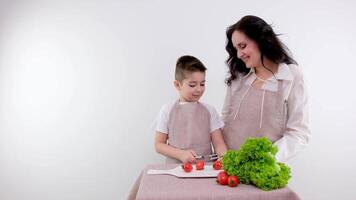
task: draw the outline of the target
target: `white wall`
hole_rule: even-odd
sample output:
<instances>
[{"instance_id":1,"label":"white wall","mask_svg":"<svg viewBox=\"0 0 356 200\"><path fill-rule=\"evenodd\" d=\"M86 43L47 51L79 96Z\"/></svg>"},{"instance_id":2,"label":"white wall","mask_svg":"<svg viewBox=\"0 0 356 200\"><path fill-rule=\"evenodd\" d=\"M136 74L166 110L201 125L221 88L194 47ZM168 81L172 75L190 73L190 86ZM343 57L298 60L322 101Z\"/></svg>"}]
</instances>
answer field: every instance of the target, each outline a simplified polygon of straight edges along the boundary
<instances>
[{"instance_id":1,"label":"white wall","mask_svg":"<svg viewBox=\"0 0 356 200\"><path fill-rule=\"evenodd\" d=\"M172 85L175 60L180 55L191 54L201 59L208 68L206 93L203 100L221 109L225 91L224 81L227 66L223 63L227 56L225 49L225 28L247 14L258 15L274 25L276 31L284 34L281 38L292 51L308 78L310 95L312 139L309 147L288 163L292 168L294 175L289 185L305 199L356 199L356 173L355 150L356 95L354 91L356 40L355 2L351 1L236 1L158 1L61 1L9 1L2 0L0 7L0 200L53 200L124 199L136 177L145 165L164 161L153 149L153 133L150 126L161 105L175 99L177 95Z\"/></svg>"}]
</instances>

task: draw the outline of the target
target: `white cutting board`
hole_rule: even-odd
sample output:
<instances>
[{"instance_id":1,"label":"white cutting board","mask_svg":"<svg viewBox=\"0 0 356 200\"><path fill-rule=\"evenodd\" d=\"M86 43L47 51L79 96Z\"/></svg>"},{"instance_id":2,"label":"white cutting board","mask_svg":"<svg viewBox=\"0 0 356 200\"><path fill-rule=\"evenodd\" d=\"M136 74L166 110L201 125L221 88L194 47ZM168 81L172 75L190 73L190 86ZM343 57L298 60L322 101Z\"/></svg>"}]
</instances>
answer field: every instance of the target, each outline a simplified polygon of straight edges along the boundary
<instances>
[{"instance_id":1,"label":"white cutting board","mask_svg":"<svg viewBox=\"0 0 356 200\"><path fill-rule=\"evenodd\" d=\"M195 165L193 165L193 168L191 172L185 172L180 165L175 168L166 170L156 170L152 169L147 171L147 174L166 174L175 176L181 178L189 178L208 177L217 177L218 173L224 170L220 169L222 170L217 170L213 169L212 165L205 165L203 170L197 170L195 169Z\"/></svg>"}]
</instances>

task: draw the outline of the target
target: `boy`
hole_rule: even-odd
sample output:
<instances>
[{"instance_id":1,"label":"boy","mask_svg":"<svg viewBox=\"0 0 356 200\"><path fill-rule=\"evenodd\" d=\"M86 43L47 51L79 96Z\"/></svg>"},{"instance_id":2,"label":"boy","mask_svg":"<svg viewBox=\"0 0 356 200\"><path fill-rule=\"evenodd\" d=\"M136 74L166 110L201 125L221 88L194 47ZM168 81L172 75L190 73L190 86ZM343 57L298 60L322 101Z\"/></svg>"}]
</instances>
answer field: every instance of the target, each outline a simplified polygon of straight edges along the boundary
<instances>
[{"instance_id":1,"label":"boy","mask_svg":"<svg viewBox=\"0 0 356 200\"><path fill-rule=\"evenodd\" d=\"M194 162L196 156L212 154L212 144L216 153L221 157L227 149L221 130L225 124L219 117L215 109L208 105L198 101L203 94L205 89L205 74L206 68L200 60L192 56L187 55L179 58L176 63L175 78L174 85L180 95L179 100L172 104L163 106L155 122L154 127L156 132L155 141L155 148L157 152L167 157L166 163L189 162Z\"/></svg>"}]
</instances>

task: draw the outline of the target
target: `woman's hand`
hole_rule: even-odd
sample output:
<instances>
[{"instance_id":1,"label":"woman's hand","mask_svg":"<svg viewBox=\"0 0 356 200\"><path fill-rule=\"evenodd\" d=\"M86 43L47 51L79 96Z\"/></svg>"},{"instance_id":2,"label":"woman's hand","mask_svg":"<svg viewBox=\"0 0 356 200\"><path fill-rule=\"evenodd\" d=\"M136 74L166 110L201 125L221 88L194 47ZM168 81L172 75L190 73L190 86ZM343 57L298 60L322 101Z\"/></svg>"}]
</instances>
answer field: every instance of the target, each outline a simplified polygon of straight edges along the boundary
<instances>
[{"instance_id":1,"label":"woman's hand","mask_svg":"<svg viewBox=\"0 0 356 200\"><path fill-rule=\"evenodd\" d=\"M179 160L180 160L184 163L190 162L194 162L195 161L195 157L198 155L194 152L196 151L190 150L181 150L180 157L179 155Z\"/></svg>"}]
</instances>

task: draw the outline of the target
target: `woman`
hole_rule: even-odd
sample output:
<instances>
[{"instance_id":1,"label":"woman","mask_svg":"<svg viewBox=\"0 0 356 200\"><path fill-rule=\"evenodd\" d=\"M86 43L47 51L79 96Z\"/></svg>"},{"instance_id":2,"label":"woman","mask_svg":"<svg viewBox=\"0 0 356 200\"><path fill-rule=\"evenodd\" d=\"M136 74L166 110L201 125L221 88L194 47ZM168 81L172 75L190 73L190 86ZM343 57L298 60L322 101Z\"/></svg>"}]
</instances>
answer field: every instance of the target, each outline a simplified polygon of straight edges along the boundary
<instances>
[{"instance_id":1,"label":"woman","mask_svg":"<svg viewBox=\"0 0 356 200\"><path fill-rule=\"evenodd\" d=\"M308 99L305 86L304 79L301 69L291 57L283 43L278 38L269 24L259 17L253 16L246 16L228 28L226 33L227 37L226 51L230 54L226 62L229 68L229 76L226 81L227 86L228 86L222 113L225 126L223 131L224 137L229 149L239 149L240 145L249 137L257 137L266 136L277 146L279 150L276 156L277 161L284 162L293 156L305 146L309 141L310 134L308 118Z\"/></svg>"}]
</instances>

